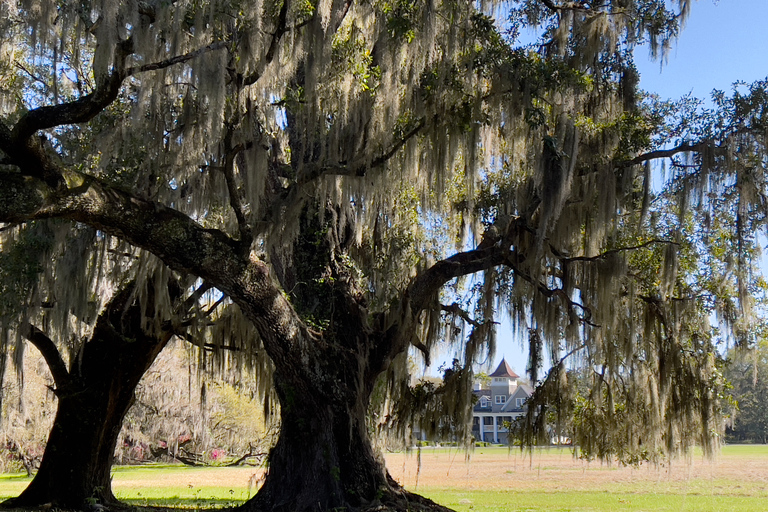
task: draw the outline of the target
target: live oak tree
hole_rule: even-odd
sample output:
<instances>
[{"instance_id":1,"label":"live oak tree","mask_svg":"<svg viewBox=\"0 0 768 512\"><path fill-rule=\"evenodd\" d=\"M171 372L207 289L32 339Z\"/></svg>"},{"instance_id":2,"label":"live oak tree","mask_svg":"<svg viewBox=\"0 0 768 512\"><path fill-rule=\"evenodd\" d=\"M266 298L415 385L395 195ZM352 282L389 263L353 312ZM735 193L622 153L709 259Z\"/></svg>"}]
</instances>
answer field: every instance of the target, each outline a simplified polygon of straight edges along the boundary
<instances>
[{"instance_id":1,"label":"live oak tree","mask_svg":"<svg viewBox=\"0 0 768 512\"><path fill-rule=\"evenodd\" d=\"M20 328L23 334L44 356L54 378L56 396L58 400L56 416L39 469L30 484L21 495L6 502L7 506L23 507L51 503L57 506L79 507L92 498L103 504L116 501L111 489L111 466L122 421L133 400L134 390L144 372L167 343L172 333L150 336L143 330L139 305L130 305L133 288L128 286L115 296L96 322L91 339L79 345L80 350L74 354L68 368L54 342L41 330L27 322Z\"/></svg>"},{"instance_id":2,"label":"live oak tree","mask_svg":"<svg viewBox=\"0 0 768 512\"><path fill-rule=\"evenodd\" d=\"M123 420L134 401L134 391L145 372L174 335L197 342L201 348L214 349L205 333L215 333L217 328L229 329L226 310L220 300L205 309L198 302L210 295L207 285L198 286L190 293L182 292L182 282L155 259L135 251L125 252L92 229L81 226L71 229L67 222L49 226L44 223L32 223L6 239L0 259L0 297L4 324L15 326L16 340L6 340L6 348L13 349L16 363L23 359L24 341L29 342L42 354L53 380L51 388L57 399L57 410L39 468L32 481L21 495L6 502L7 506L26 507L47 504L63 507L80 507L90 499L106 505L116 501L111 489L111 466ZM220 331L216 335L217 343L233 348L236 334L223 337Z\"/></svg>"},{"instance_id":3,"label":"live oak tree","mask_svg":"<svg viewBox=\"0 0 768 512\"><path fill-rule=\"evenodd\" d=\"M258 334L252 342L272 360L282 428L270 456L267 480L244 510L393 509L442 508L408 492L389 477L370 439L377 431L404 435L411 419L432 432L448 427L460 437L468 425L472 366L493 348L493 319L506 312L521 330L531 329L532 381L546 352L557 364L566 354L597 373L589 404L604 420L591 423L616 433L606 456L619 450L652 452L681 450L697 440L710 450L716 444L719 383L709 311L723 311L723 327L738 331L748 317L751 256L763 216L764 83L726 97L697 124L695 107L642 102L631 54L636 43L647 40L661 54L675 36L690 2L679 0L671 11L662 0L613 0L602 3L521 0L508 3L386 1L178 2L3 2L1 8L0 221L11 238L30 223L73 222L146 250L175 271L200 278L228 297ZM409 388L407 355L412 346L427 358L440 338L457 343L460 355L439 388ZM697 222L708 215L736 253L705 295L693 285L696 266L705 262L712 231ZM542 381L542 396L567 399L566 371L553 371ZM542 31L541 45L516 47L516 34L529 25ZM671 158L671 175L654 185L650 161ZM367 421L374 401L376 426Z\"/></svg>"}]
</instances>

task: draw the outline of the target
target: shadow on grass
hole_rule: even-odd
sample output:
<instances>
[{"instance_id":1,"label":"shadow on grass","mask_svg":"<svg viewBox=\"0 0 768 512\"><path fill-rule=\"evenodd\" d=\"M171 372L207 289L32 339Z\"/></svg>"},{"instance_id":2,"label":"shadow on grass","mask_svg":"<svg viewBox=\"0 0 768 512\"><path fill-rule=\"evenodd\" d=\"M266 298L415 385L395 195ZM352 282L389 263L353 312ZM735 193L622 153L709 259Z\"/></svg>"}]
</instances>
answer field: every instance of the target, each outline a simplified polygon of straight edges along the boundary
<instances>
[{"instance_id":1,"label":"shadow on grass","mask_svg":"<svg viewBox=\"0 0 768 512\"><path fill-rule=\"evenodd\" d=\"M191 510L228 509L232 507L236 507L244 503L244 501L229 499L211 499L171 497L169 498L154 498L150 499L134 498L121 498L120 501L125 504L136 507L155 507Z\"/></svg>"},{"instance_id":2,"label":"shadow on grass","mask_svg":"<svg viewBox=\"0 0 768 512\"><path fill-rule=\"evenodd\" d=\"M33 476L29 476L25 473L17 473L13 474L0 474L0 481L31 481Z\"/></svg>"}]
</instances>

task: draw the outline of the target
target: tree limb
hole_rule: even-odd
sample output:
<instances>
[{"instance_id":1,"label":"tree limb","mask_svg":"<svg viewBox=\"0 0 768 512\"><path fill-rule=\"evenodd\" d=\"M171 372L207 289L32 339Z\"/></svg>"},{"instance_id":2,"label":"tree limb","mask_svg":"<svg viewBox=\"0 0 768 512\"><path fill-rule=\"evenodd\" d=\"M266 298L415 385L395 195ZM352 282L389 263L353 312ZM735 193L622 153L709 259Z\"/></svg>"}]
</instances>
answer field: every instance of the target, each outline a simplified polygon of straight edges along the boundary
<instances>
[{"instance_id":1,"label":"tree limb","mask_svg":"<svg viewBox=\"0 0 768 512\"><path fill-rule=\"evenodd\" d=\"M475 273L502 264L507 256L507 250L496 247L490 247L485 249L478 249L459 253L438 262L416 276L411 282L406 293L410 299L412 312L418 312L425 308L431 297L446 283L454 278Z\"/></svg>"},{"instance_id":2,"label":"tree limb","mask_svg":"<svg viewBox=\"0 0 768 512\"><path fill-rule=\"evenodd\" d=\"M426 121L422 118L416 125L399 139L393 142L389 149L369 161L365 159L350 163L343 162L333 165L328 165L310 166L308 170L299 177L296 185L303 185L323 175L352 176L363 177L370 170L381 166L397 154L397 153L405 144L419 133L426 125Z\"/></svg>"},{"instance_id":3,"label":"tree limb","mask_svg":"<svg viewBox=\"0 0 768 512\"><path fill-rule=\"evenodd\" d=\"M166 68L177 64L186 62L209 52L225 48L233 42L228 39L220 41L217 41L206 46L187 53L182 55L171 57L162 61L129 68L125 72L126 77L134 75L138 73L152 71Z\"/></svg>"},{"instance_id":4,"label":"tree limb","mask_svg":"<svg viewBox=\"0 0 768 512\"><path fill-rule=\"evenodd\" d=\"M555 296L559 298L571 309L579 309L583 312L583 316L578 317L578 321L589 326L598 328L601 327L590 320L592 315L590 308L581 303L574 301L563 288L549 288L543 283L522 271L518 267L511 258L507 258L504 264L513 271L515 276L524 280L534 287L535 290L544 296L550 298Z\"/></svg>"},{"instance_id":5,"label":"tree limb","mask_svg":"<svg viewBox=\"0 0 768 512\"><path fill-rule=\"evenodd\" d=\"M254 452L253 446L249 444L249 451L230 463L225 464L226 467L233 467L239 465L249 458L256 457L260 459L265 457L269 454L262 452Z\"/></svg>"},{"instance_id":6,"label":"tree limb","mask_svg":"<svg viewBox=\"0 0 768 512\"><path fill-rule=\"evenodd\" d=\"M470 316L468 312L461 308L458 303L455 302L450 305L441 305L440 309L445 312L447 312L457 316L461 318L466 322L474 327L481 327L482 323L479 322Z\"/></svg>"},{"instance_id":7,"label":"tree limb","mask_svg":"<svg viewBox=\"0 0 768 512\"><path fill-rule=\"evenodd\" d=\"M125 69L126 58L133 53L133 44L130 38L116 45L114 56L114 71L104 78L94 91L87 95L74 101L50 106L44 106L31 110L22 116L12 130L12 139L15 144L22 144L37 131L61 125L80 123L88 121L94 117L117 98L122 83L126 76Z\"/></svg>"},{"instance_id":8,"label":"tree limb","mask_svg":"<svg viewBox=\"0 0 768 512\"><path fill-rule=\"evenodd\" d=\"M197 303L200 298L208 291L214 286L208 282L204 281L199 287L194 290L180 306L177 313L186 313L190 311Z\"/></svg>"},{"instance_id":9,"label":"tree limb","mask_svg":"<svg viewBox=\"0 0 768 512\"><path fill-rule=\"evenodd\" d=\"M599 6L597 8L584 5L589 2L580 1L582 2L577 1L565 2L561 4L556 4L551 0L541 0L542 3L550 10L554 12L567 11L578 11L586 13L591 13L595 15L621 15L626 14L626 10L622 9L609 11L605 10L602 11L598 8L606 6Z\"/></svg>"},{"instance_id":10,"label":"tree limb","mask_svg":"<svg viewBox=\"0 0 768 512\"><path fill-rule=\"evenodd\" d=\"M617 167L627 167L643 163L652 160L674 156L681 153L690 152L701 152L712 143L710 140L704 140L693 144L689 142L685 142L673 148L662 150L657 150L639 155L632 159L618 162Z\"/></svg>"},{"instance_id":11,"label":"tree limb","mask_svg":"<svg viewBox=\"0 0 768 512\"><path fill-rule=\"evenodd\" d=\"M84 223L153 253L172 269L193 274L204 279L231 298L254 324L270 356L277 366L286 365L284 371L295 371L295 361L301 361L301 355L314 350L318 335L309 330L272 278L267 264L254 255L241 253L238 243L219 230L205 228L185 214L161 204L146 200L87 175L72 171L63 171L70 189L53 189L40 180L14 172L0 171L0 222L23 222L37 219L62 218Z\"/></svg>"},{"instance_id":12,"label":"tree limb","mask_svg":"<svg viewBox=\"0 0 768 512\"><path fill-rule=\"evenodd\" d=\"M638 245L615 248L593 256L584 256L568 257L557 254L553 248L552 250L553 254L564 262L568 263L580 261L596 261L621 252L637 250L656 244L681 245L677 242L660 239L653 239Z\"/></svg>"},{"instance_id":13,"label":"tree limb","mask_svg":"<svg viewBox=\"0 0 768 512\"><path fill-rule=\"evenodd\" d=\"M37 348L43 356L53 377L58 392L67 389L71 384L71 378L64 361L54 342L40 329L28 322L24 322L20 327L21 334Z\"/></svg>"},{"instance_id":14,"label":"tree limb","mask_svg":"<svg viewBox=\"0 0 768 512\"><path fill-rule=\"evenodd\" d=\"M222 170L227 186L230 204L237 221L240 238L241 251L249 252L253 239L252 229L247 219L246 215L245 198L243 193L236 183L234 166L236 156L245 148L245 144L240 144L234 147L231 145L234 128L228 125L226 129L226 133L224 137L224 143L225 161Z\"/></svg>"},{"instance_id":15,"label":"tree limb","mask_svg":"<svg viewBox=\"0 0 768 512\"><path fill-rule=\"evenodd\" d=\"M278 17L277 26L275 31L272 36L269 47L264 57L264 63L261 70L257 70L246 76L238 75L239 80L241 85L248 86L255 84L261 77L265 68L273 62L277 47L282 37L287 32L287 19L288 1L285 0L282 5Z\"/></svg>"}]
</instances>

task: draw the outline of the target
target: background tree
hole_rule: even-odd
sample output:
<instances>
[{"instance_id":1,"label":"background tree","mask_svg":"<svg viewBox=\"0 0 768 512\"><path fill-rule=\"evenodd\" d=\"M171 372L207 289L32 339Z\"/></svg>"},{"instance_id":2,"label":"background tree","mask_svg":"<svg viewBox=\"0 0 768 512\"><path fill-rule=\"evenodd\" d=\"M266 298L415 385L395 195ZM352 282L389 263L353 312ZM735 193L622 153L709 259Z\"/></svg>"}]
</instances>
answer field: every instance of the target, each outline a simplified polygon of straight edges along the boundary
<instances>
[{"instance_id":1,"label":"background tree","mask_svg":"<svg viewBox=\"0 0 768 512\"><path fill-rule=\"evenodd\" d=\"M182 459L188 464L231 464L238 461L242 464L258 464L263 461L269 447L273 444L274 426L272 406L275 397L263 402L264 393L259 390L259 383L268 379L256 379L240 367L227 365L224 372L216 371L216 359L210 349L200 349L193 345L175 339L160 355L141 381L136 391L136 402L127 414L118 446L118 459L128 464L153 460L173 461ZM168 452L158 459L152 452L160 453L163 443ZM255 375L261 375L269 369L260 369Z\"/></svg>"},{"instance_id":2,"label":"background tree","mask_svg":"<svg viewBox=\"0 0 768 512\"><path fill-rule=\"evenodd\" d=\"M729 351L729 362L724 374L732 386L731 393L735 402L732 413L726 433L730 441L740 442L765 443L768 439L768 415L766 411L766 404L768 400L768 385L766 385L766 371L768 367L765 341L762 340L750 349L743 347Z\"/></svg>"},{"instance_id":3,"label":"background tree","mask_svg":"<svg viewBox=\"0 0 768 512\"><path fill-rule=\"evenodd\" d=\"M687 241L688 211L730 212L723 224L734 240L740 289L733 302L742 317L748 311L749 235L762 225L763 84L755 84L748 95L724 96L706 123L666 126L664 114L640 109L631 51L638 41L648 40L661 52L676 33L690 2L679 0L672 11L663 0L615 0L599 4L524 0L502 5L504 31L473 2L258 2L245 8L237 2L180 2L2 4L2 93L0 219L10 237L29 221L82 223L152 253L177 272L202 278L227 296L259 334L252 347L262 347L274 366L274 388L280 403L281 428L264 485L244 510L294 510L435 507L392 482L372 446L366 417L374 393L384 393L383 428L403 434L414 417L427 429L446 424L468 426L472 365L493 348L493 319L507 312L519 329L530 329L534 372L542 355L579 354L585 367L601 366L601 386L586 399L595 402L625 386L650 397L647 452L683 450L695 440L714 448L719 384L705 313L687 292L678 254ZM442 338L460 344L457 364L426 401L409 388L407 356L411 346L426 356ZM652 198L660 194L670 202L667 230L645 229ZM646 161L673 157L674 171L657 192ZM515 33L529 25L543 31L538 48L515 47ZM637 249L659 250L661 266L644 268L630 260ZM613 442L635 449L641 439L617 435ZM677 136L679 145L659 147Z\"/></svg>"}]
</instances>

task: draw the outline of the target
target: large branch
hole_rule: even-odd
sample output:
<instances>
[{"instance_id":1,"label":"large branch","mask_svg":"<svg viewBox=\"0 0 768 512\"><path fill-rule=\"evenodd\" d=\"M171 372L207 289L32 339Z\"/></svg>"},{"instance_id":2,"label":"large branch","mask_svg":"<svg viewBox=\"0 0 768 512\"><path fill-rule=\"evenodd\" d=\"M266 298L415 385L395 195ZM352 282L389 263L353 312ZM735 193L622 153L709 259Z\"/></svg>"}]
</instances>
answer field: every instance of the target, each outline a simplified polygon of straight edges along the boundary
<instances>
[{"instance_id":1,"label":"large branch","mask_svg":"<svg viewBox=\"0 0 768 512\"><path fill-rule=\"evenodd\" d=\"M245 149L244 143L232 148L232 143L233 127L228 125L226 129L226 134L223 141L224 151L224 164L222 170L227 186L229 196L230 204L237 221L240 238L240 246L242 251L249 251L253 239L253 235L251 227L247 219L246 205L246 199L244 194L237 184L235 174L235 159L240 152Z\"/></svg>"},{"instance_id":2,"label":"large branch","mask_svg":"<svg viewBox=\"0 0 768 512\"><path fill-rule=\"evenodd\" d=\"M70 384L70 375L58 349L54 343L45 333L35 326L25 321L21 326L21 334L37 348L43 356L52 374L58 392L67 388Z\"/></svg>"},{"instance_id":3,"label":"large branch","mask_svg":"<svg viewBox=\"0 0 768 512\"><path fill-rule=\"evenodd\" d=\"M63 218L83 223L123 239L156 255L172 268L199 276L229 296L254 324L262 339L267 351L277 366L294 364L302 359L298 356L311 350L316 337L304 324L269 274L269 266L257 257L241 253L236 242L220 231L205 228L181 212L150 201L145 200L86 175L67 171L65 175L69 188L55 189L34 178L11 172L0 172L0 222L20 222L48 218Z\"/></svg>"},{"instance_id":4,"label":"large branch","mask_svg":"<svg viewBox=\"0 0 768 512\"><path fill-rule=\"evenodd\" d=\"M44 106L31 110L21 117L12 130L13 143L22 144L37 131L61 125L88 122L117 98L122 82L126 76L125 69L125 60L133 51L132 39L129 39L118 44L115 51L114 60L114 70L102 80L93 92L74 101L56 105Z\"/></svg>"},{"instance_id":5,"label":"large branch","mask_svg":"<svg viewBox=\"0 0 768 512\"><path fill-rule=\"evenodd\" d=\"M416 313L424 309L435 295L446 283L455 278L476 273L503 264L508 255L509 250L498 245L483 249L479 249L458 253L436 263L415 277L412 281L406 292L410 300L411 310Z\"/></svg>"},{"instance_id":6,"label":"large branch","mask_svg":"<svg viewBox=\"0 0 768 512\"><path fill-rule=\"evenodd\" d=\"M517 238L521 232L527 230L527 221L530 213L525 211L524 215L511 218L502 215L491 225L487 227L481 238L480 242L474 250L459 253L438 262L420 273L411 282L406 293L409 298L412 311L418 312L425 308L441 287L454 278L468 275L504 264L509 265L512 260L512 254L509 248L517 243Z\"/></svg>"},{"instance_id":7,"label":"large branch","mask_svg":"<svg viewBox=\"0 0 768 512\"><path fill-rule=\"evenodd\" d=\"M59 187L64 185L63 179L42 146L41 141L31 137L38 131L64 125L83 123L91 120L117 99L125 78L139 73L162 69L186 62L208 52L226 48L230 41L219 41L185 54L172 57L165 60L136 67L126 68L126 58L134 52L132 38L128 39L117 44L113 58L113 71L103 78L92 92L76 100L56 105L47 105L33 109L22 115L11 130L0 121L0 148L9 158L9 162L20 167L23 173L41 179L50 186Z\"/></svg>"},{"instance_id":8,"label":"large branch","mask_svg":"<svg viewBox=\"0 0 768 512\"><path fill-rule=\"evenodd\" d=\"M410 321L406 320L397 326L398 332L388 335L383 342L388 347L380 357L386 361L405 348L408 337L407 332L413 329L412 321L434 300L440 289L451 280L502 265L511 269L515 276L530 283L537 292L547 297L557 297L565 302L568 308L579 308L584 314L578 318L583 323L595 326L590 320L591 312L586 306L572 300L562 288L549 288L545 284L521 271L516 261L515 254L510 248L514 243L514 233L526 230L524 219L519 217L508 222L502 219L497 225L489 226L476 249L455 254L434 264L417 275L411 282L405 294L409 301Z\"/></svg>"},{"instance_id":9,"label":"large branch","mask_svg":"<svg viewBox=\"0 0 768 512\"><path fill-rule=\"evenodd\" d=\"M706 140L695 143L685 142L673 148L653 151L639 155L632 159L623 161L618 163L618 167L626 167L643 163L649 161L658 159L671 157L681 153L694 152L700 152L710 145L712 141Z\"/></svg>"}]
</instances>

